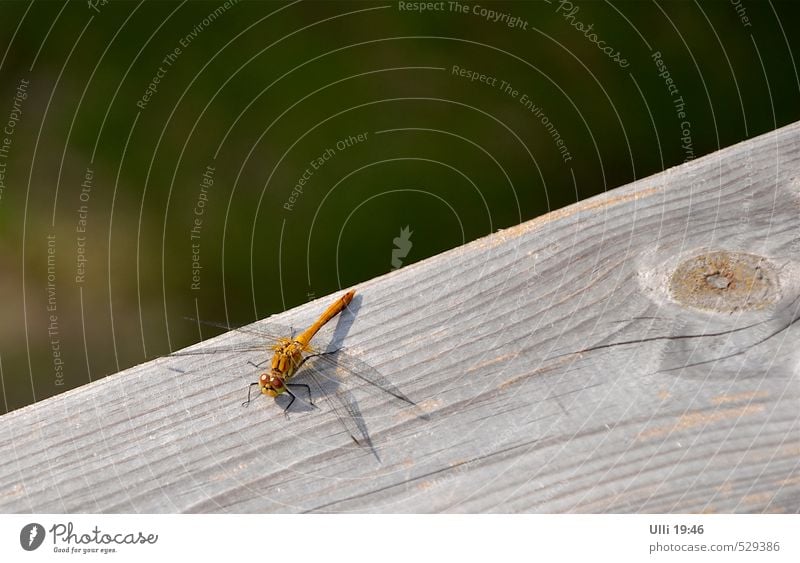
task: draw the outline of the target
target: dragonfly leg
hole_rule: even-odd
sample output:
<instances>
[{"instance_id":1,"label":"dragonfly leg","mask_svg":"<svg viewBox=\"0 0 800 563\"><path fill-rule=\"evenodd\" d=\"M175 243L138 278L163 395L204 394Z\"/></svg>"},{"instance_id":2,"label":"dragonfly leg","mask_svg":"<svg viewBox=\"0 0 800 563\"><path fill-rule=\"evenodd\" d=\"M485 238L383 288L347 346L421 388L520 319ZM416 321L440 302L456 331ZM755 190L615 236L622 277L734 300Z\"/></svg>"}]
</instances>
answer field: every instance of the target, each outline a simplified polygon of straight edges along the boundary
<instances>
[{"instance_id":1,"label":"dragonfly leg","mask_svg":"<svg viewBox=\"0 0 800 563\"><path fill-rule=\"evenodd\" d=\"M292 405L296 399L296 395L287 387L285 388L287 393L290 395L291 399L289 403L284 410L284 414L288 419L288 413L289 409Z\"/></svg>"},{"instance_id":2,"label":"dragonfly leg","mask_svg":"<svg viewBox=\"0 0 800 563\"><path fill-rule=\"evenodd\" d=\"M294 370L299 370L300 367L308 360L315 357L327 355L334 354L340 351L339 349L335 350L329 351L324 352L316 353L305 356L297 366Z\"/></svg>"},{"instance_id":3,"label":"dragonfly leg","mask_svg":"<svg viewBox=\"0 0 800 563\"><path fill-rule=\"evenodd\" d=\"M251 401L251 391L253 386L259 385L259 383L258 382L254 382L248 385L248 397L247 401L243 402L241 406L248 406Z\"/></svg>"},{"instance_id":4,"label":"dragonfly leg","mask_svg":"<svg viewBox=\"0 0 800 563\"><path fill-rule=\"evenodd\" d=\"M270 359L271 358L267 358L267 359L263 361L256 364L251 361L248 361L248 365L249 364L257 368L260 368L263 364L267 363Z\"/></svg>"},{"instance_id":5,"label":"dragonfly leg","mask_svg":"<svg viewBox=\"0 0 800 563\"><path fill-rule=\"evenodd\" d=\"M308 395L309 401L309 402L313 407L314 405L311 395L310 387L308 384L298 383L287 383L286 386L289 387L302 387L306 389Z\"/></svg>"}]
</instances>

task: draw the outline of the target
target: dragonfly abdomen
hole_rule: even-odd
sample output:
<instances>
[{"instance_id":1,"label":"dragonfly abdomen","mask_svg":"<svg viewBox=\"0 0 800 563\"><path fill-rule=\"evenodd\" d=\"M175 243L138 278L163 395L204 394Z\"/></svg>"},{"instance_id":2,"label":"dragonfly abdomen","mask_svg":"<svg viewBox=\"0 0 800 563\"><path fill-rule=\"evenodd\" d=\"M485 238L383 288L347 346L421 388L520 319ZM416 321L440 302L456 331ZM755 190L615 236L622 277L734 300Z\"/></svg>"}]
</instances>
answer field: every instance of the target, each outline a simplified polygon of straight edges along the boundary
<instances>
[{"instance_id":1,"label":"dragonfly abdomen","mask_svg":"<svg viewBox=\"0 0 800 563\"><path fill-rule=\"evenodd\" d=\"M321 315L311 326L296 337L295 341L305 346L307 346L316 333L329 321L347 307L354 297L355 290L350 290L326 309Z\"/></svg>"}]
</instances>

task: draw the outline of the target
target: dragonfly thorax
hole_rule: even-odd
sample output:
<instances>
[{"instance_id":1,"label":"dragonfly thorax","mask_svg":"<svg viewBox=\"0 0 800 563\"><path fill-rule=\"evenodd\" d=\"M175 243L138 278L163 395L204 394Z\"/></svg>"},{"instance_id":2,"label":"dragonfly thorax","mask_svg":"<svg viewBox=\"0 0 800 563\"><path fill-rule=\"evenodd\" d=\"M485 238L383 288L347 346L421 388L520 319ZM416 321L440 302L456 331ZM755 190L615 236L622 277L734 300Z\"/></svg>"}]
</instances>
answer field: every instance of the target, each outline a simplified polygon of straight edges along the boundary
<instances>
[{"instance_id":1,"label":"dragonfly thorax","mask_svg":"<svg viewBox=\"0 0 800 563\"><path fill-rule=\"evenodd\" d=\"M296 368L302 361L302 353L308 346L296 341L284 339L273 348L274 352L271 365L272 371L272 375L284 379L292 377Z\"/></svg>"}]
</instances>

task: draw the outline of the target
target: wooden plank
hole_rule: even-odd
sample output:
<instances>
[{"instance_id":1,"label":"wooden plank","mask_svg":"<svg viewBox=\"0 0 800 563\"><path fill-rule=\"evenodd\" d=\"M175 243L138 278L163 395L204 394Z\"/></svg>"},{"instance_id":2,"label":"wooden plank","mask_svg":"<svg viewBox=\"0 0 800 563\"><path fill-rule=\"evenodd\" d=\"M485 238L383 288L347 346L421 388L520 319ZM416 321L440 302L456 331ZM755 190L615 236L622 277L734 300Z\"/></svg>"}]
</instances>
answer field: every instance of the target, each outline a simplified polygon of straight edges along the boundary
<instances>
[{"instance_id":1,"label":"wooden plank","mask_svg":"<svg viewBox=\"0 0 800 563\"><path fill-rule=\"evenodd\" d=\"M797 512L800 505L800 354L797 347L800 298L800 124L795 124L487 237L361 285L350 310L315 341L323 347L340 340L351 354L374 366L420 406L425 419L382 394L356 394L376 452L354 445L322 400L285 418L277 404L260 398L247 409L239 407L254 371L245 361L262 356L231 354L161 358L2 417L0 449L0 509L6 512L304 512L308 511L457 512ZM269 319L297 327L307 325L329 302L327 297ZM234 332L201 347L242 339Z\"/></svg>"}]
</instances>

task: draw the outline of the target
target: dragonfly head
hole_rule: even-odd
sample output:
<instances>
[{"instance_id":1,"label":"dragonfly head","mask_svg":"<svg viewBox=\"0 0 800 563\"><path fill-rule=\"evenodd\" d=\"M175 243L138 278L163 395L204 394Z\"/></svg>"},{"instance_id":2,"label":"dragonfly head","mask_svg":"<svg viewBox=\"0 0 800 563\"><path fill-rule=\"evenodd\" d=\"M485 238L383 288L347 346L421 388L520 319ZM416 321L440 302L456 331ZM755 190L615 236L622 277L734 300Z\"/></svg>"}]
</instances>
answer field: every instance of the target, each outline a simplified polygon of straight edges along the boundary
<instances>
[{"instance_id":1,"label":"dragonfly head","mask_svg":"<svg viewBox=\"0 0 800 563\"><path fill-rule=\"evenodd\" d=\"M273 397L275 397L286 391L284 380L279 374L273 373L263 373L259 378L259 384L261 393Z\"/></svg>"}]
</instances>

